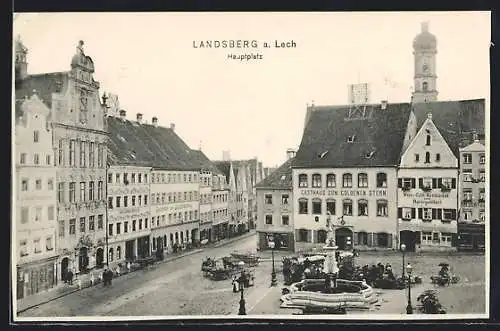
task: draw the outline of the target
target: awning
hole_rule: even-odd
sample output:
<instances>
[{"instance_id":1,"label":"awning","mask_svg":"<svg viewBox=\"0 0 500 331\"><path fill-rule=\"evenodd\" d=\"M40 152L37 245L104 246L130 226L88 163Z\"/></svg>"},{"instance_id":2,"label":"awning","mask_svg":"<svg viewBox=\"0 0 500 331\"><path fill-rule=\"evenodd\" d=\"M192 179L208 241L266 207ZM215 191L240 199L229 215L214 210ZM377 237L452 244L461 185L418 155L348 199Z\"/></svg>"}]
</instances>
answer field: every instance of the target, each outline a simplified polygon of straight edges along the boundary
<instances>
[{"instance_id":1,"label":"awning","mask_svg":"<svg viewBox=\"0 0 500 331\"><path fill-rule=\"evenodd\" d=\"M438 232L453 233L457 233L457 227L452 224L453 223L447 224L437 224L429 222L430 223L417 223L404 221L399 224L399 231L428 232Z\"/></svg>"}]
</instances>

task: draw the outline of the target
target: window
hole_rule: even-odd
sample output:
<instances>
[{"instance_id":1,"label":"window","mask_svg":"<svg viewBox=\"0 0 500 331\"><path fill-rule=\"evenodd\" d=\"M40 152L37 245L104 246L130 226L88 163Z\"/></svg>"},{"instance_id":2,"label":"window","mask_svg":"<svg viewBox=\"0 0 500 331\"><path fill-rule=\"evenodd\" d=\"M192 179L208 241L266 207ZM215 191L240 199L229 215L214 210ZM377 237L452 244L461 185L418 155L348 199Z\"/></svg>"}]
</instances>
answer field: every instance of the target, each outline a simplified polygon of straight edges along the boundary
<instances>
[{"instance_id":1,"label":"window","mask_svg":"<svg viewBox=\"0 0 500 331\"><path fill-rule=\"evenodd\" d=\"M479 219L481 222L485 222L485 212L484 210L480 210L479 213Z\"/></svg>"},{"instance_id":2,"label":"window","mask_svg":"<svg viewBox=\"0 0 500 331\"><path fill-rule=\"evenodd\" d=\"M119 196L117 197L116 198L116 207L119 208L121 207L121 197Z\"/></svg>"},{"instance_id":3,"label":"window","mask_svg":"<svg viewBox=\"0 0 500 331\"><path fill-rule=\"evenodd\" d=\"M95 229L95 216L91 215L93 216L89 216L89 231L94 231Z\"/></svg>"},{"instance_id":4,"label":"window","mask_svg":"<svg viewBox=\"0 0 500 331\"><path fill-rule=\"evenodd\" d=\"M147 205L148 203L148 196L146 195L144 195L144 205Z\"/></svg>"},{"instance_id":5,"label":"window","mask_svg":"<svg viewBox=\"0 0 500 331\"><path fill-rule=\"evenodd\" d=\"M65 235L65 221L63 220L61 220L58 222L59 226L58 233L59 231L59 237L64 237Z\"/></svg>"},{"instance_id":6,"label":"window","mask_svg":"<svg viewBox=\"0 0 500 331\"><path fill-rule=\"evenodd\" d=\"M70 219L69 224L69 234L71 235L75 235L76 233L76 219Z\"/></svg>"},{"instance_id":7,"label":"window","mask_svg":"<svg viewBox=\"0 0 500 331\"><path fill-rule=\"evenodd\" d=\"M479 202L485 202L485 189L483 188L482 187L479 191L479 196L478 198Z\"/></svg>"},{"instance_id":8,"label":"window","mask_svg":"<svg viewBox=\"0 0 500 331\"><path fill-rule=\"evenodd\" d=\"M140 206L142 203L142 196L140 195L139 194L137 198L138 200L138 205Z\"/></svg>"},{"instance_id":9,"label":"window","mask_svg":"<svg viewBox=\"0 0 500 331\"><path fill-rule=\"evenodd\" d=\"M288 205L289 195L287 194L282 194L281 199L281 204L284 205Z\"/></svg>"},{"instance_id":10,"label":"window","mask_svg":"<svg viewBox=\"0 0 500 331\"><path fill-rule=\"evenodd\" d=\"M308 214L308 200L304 198L300 198L302 199L299 199L299 214Z\"/></svg>"},{"instance_id":11,"label":"window","mask_svg":"<svg viewBox=\"0 0 500 331\"><path fill-rule=\"evenodd\" d=\"M121 233L121 223L117 223L116 226L116 233L117 235Z\"/></svg>"},{"instance_id":12,"label":"window","mask_svg":"<svg viewBox=\"0 0 500 331\"><path fill-rule=\"evenodd\" d=\"M447 245L447 246L451 246L452 236L452 234L450 233L441 233L441 243Z\"/></svg>"},{"instance_id":13,"label":"window","mask_svg":"<svg viewBox=\"0 0 500 331\"><path fill-rule=\"evenodd\" d=\"M35 153L34 156L34 164L37 165L40 163L39 156L39 154Z\"/></svg>"},{"instance_id":14,"label":"window","mask_svg":"<svg viewBox=\"0 0 500 331\"><path fill-rule=\"evenodd\" d=\"M124 196L124 200L123 203L124 207L128 207L128 196Z\"/></svg>"},{"instance_id":15,"label":"window","mask_svg":"<svg viewBox=\"0 0 500 331\"><path fill-rule=\"evenodd\" d=\"M343 186L344 188L348 188L352 187L352 175L348 173L347 174L343 174Z\"/></svg>"},{"instance_id":16,"label":"window","mask_svg":"<svg viewBox=\"0 0 500 331\"><path fill-rule=\"evenodd\" d=\"M98 215L98 230L102 230L103 228L103 215L101 214L102 215Z\"/></svg>"},{"instance_id":17,"label":"window","mask_svg":"<svg viewBox=\"0 0 500 331\"><path fill-rule=\"evenodd\" d=\"M84 141L80 141L80 167L86 167L86 142Z\"/></svg>"},{"instance_id":18,"label":"window","mask_svg":"<svg viewBox=\"0 0 500 331\"><path fill-rule=\"evenodd\" d=\"M128 221L124 222L124 230L123 228L124 232L124 233L128 233L128 222L126 222Z\"/></svg>"},{"instance_id":19,"label":"window","mask_svg":"<svg viewBox=\"0 0 500 331\"><path fill-rule=\"evenodd\" d=\"M301 242L308 242L308 237L309 231L305 229L299 229L298 234L298 241Z\"/></svg>"},{"instance_id":20,"label":"window","mask_svg":"<svg viewBox=\"0 0 500 331\"><path fill-rule=\"evenodd\" d=\"M425 163L430 163L430 154L431 153L427 152L425 154Z\"/></svg>"},{"instance_id":21,"label":"window","mask_svg":"<svg viewBox=\"0 0 500 331\"><path fill-rule=\"evenodd\" d=\"M84 233L86 230L86 222L85 217L80 217L80 232Z\"/></svg>"},{"instance_id":22,"label":"window","mask_svg":"<svg viewBox=\"0 0 500 331\"><path fill-rule=\"evenodd\" d=\"M359 173L358 176L358 187L363 188L367 188L368 186L368 175L365 173Z\"/></svg>"},{"instance_id":23,"label":"window","mask_svg":"<svg viewBox=\"0 0 500 331\"><path fill-rule=\"evenodd\" d=\"M76 141L74 140L70 140L69 153L69 166L75 166L75 157L76 153L75 148Z\"/></svg>"},{"instance_id":24,"label":"window","mask_svg":"<svg viewBox=\"0 0 500 331\"><path fill-rule=\"evenodd\" d=\"M471 164L472 162L472 154L470 153L464 153L463 156L463 163L466 164Z\"/></svg>"},{"instance_id":25,"label":"window","mask_svg":"<svg viewBox=\"0 0 500 331\"><path fill-rule=\"evenodd\" d=\"M93 142L89 142L89 167L93 168L94 166L95 168L95 143Z\"/></svg>"},{"instance_id":26,"label":"window","mask_svg":"<svg viewBox=\"0 0 500 331\"><path fill-rule=\"evenodd\" d=\"M27 155L26 153L21 153L20 156L20 164L24 164L26 163L26 159Z\"/></svg>"},{"instance_id":27,"label":"window","mask_svg":"<svg viewBox=\"0 0 500 331\"><path fill-rule=\"evenodd\" d=\"M423 208L423 215L422 219L425 220L432 220L432 208Z\"/></svg>"},{"instance_id":28,"label":"window","mask_svg":"<svg viewBox=\"0 0 500 331\"><path fill-rule=\"evenodd\" d=\"M108 173L108 183L112 183L112 179L113 175L112 173Z\"/></svg>"},{"instance_id":29,"label":"window","mask_svg":"<svg viewBox=\"0 0 500 331\"><path fill-rule=\"evenodd\" d=\"M442 220L449 221L457 220L456 219L456 210L454 209L443 209L442 216L443 216Z\"/></svg>"},{"instance_id":30,"label":"window","mask_svg":"<svg viewBox=\"0 0 500 331\"><path fill-rule=\"evenodd\" d=\"M336 214L336 204L335 200L328 199L326 202L326 206L327 214L334 215Z\"/></svg>"},{"instance_id":31,"label":"window","mask_svg":"<svg viewBox=\"0 0 500 331\"><path fill-rule=\"evenodd\" d=\"M134 183L136 182L136 175L137 174L133 173L131 175L131 182Z\"/></svg>"},{"instance_id":32,"label":"window","mask_svg":"<svg viewBox=\"0 0 500 331\"><path fill-rule=\"evenodd\" d=\"M312 187L317 188L321 187L321 175L319 174L313 174L312 177Z\"/></svg>"},{"instance_id":33,"label":"window","mask_svg":"<svg viewBox=\"0 0 500 331\"><path fill-rule=\"evenodd\" d=\"M377 216L381 216L384 217L388 216L388 201L386 200L377 200Z\"/></svg>"},{"instance_id":34,"label":"window","mask_svg":"<svg viewBox=\"0 0 500 331\"><path fill-rule=\"evenodd\" d=\"M358 232L358 245L368 245L368 234L365 232Z\"/></svg>"},{"instance_id":35,"label":"window","mask_svg":"<svg viewBox=\"0 0 500 331\"><path fill-rule=\"evenodd\" d=\"M84 182L80 182L80 201L86 201L86 183Z\"/></svg>"},{"instance_id":36,"label":"window","mask_svg":"<svg viewBox=\"0 0 500 331\"><path fill-rule=\"evenodd\" d=\"M433 178L428 177L424 177L419 179L419 184L420 188L427 189L432 189L433 187Z\"/></svg>"},{"instance_id":37,"label":"window","mask_svg":"<svg viewBox=\"0 0 500 331\"><path fill-rule=\"evenodd\" d=\"M34 143L39 142L39 131L35 130L33 133L33 141L36 142Z\"/></svg>"},{"instance_id":38,"label":"window","mask_svg":"<svg viewBox=\"0 0 500 331\"><path fill-rule=\"evenodd\" d=\"M23 257L28 255L27 242L27 240L21 240L20 243L20 256Z\"/></svg>"},{"instance_id":39,"label":"window","mask_svg":"<svg viewBox=\"0 0 500 331\"><path fill-rule=\"evenodd\" d=\"M35 210L35 221L41 221L42 217L42 208L40 207L36 207Z\"/></svg>"},{"instance_id":40,"label":"window","mask_svg":"<svg viewBox=\"0 0 500 331\"><path fill-rule=\"evenodd\" d=\"M128 177L128 173L124 173L123 178L123 183L127 185L128 183L129 185Z\"/></svg>"},{"instance_id":41,"label":"window","mask_svg":"<svg viewBox=\"0 0 500 331\"><path fill-rule=\"evenodd\" d=\"M28 222L29 212L29 208L27 207L22 207L21 210L21 222L22 224L26 224Z\"/></svg>"},{"instance_id":42,"label":"window","mask_svg":"<svg viewBox=\"0 0 500 331\"><path fill-rule=\"evenodd\" d=\"M428 134L426 137L426 145L429 146L431 145L431 136Z\"/></svg>"},{"instance_id":43,"label":"window","mask_svg":"<svg viewBox=\"0 0 500 331\"><path fill-rule=\"evenodd\" d=\"M99 181L98 184L98 193L97 198L98 200L102 200L103 198L103 181Z\"/></svg>"},{"instance_id":44,"label":"window","mask_svg":"<svg viewBox=\"0 0 500 331\"><path fill-rule=\"evenodd\" d=\"M117 260L120 260L121 258L121 246L118 246L116 249L116 254Z\"/></svg>"},{"instance_id":45,"label":"window","mask_svg":"<svg viewBox=\"0 0 500 331\"><path fill-rule=\"evenodd\" d=\"M386 233L377 233L377 241L378 247L385 247L383 248L389 247L389 235Z\"/></svg>"},{"instance_id":46,"label":"window","mask_svg":"<svg viewBox=\"0 0 500 331\"><path fill-rule=\"evenodd\" d=\"M121 178L119 173L116 173L115 177L115 181L116 183L120 183L120 178Z\"/></svg>"},{"instance_id":47,"label":"window","mask_svg":"<svg viewBox=\"0 0 500 331\"><path fill-rule=\"evenodd\" d=\"M28 179L22 179L21 184L22 191L27 191L28 189Z\"/></svg>"},{"instance_id":48,"label":"window","mask_svg":"<svg viewBox=\"0 0 500 331\"><path fill-rule=\"evenodd\" d=\"M64 145L63 139L60 139L58 142L58 163L59 165L63 165L64 161L64 157L63 159L64 154L64 150L63 143Z\"/></svg>"},{"instance_id":49,"label":"window","mask_svg":"<svg viewBox=\"0 0 500 331\"><path fill-rule=\"evenodd\" d=\"M402 210L400 217L401 216L402 219L407 220L415 219L415 209L413 208L405 207L400 209Z\"/></svg>"},{"instance_id":50,"label":"window","mask_svg":"<svg viewBox=\"0 0 500 331\"><path fill-rule=\"evenodd\" d=\"M328 188L332 188L336 187L336 179L335 174L327 174L327 183L326 183Z\"/></svg>"},{"instance_id":51,"label":"window","mask_svg":"<svg viewBox=\"0 0 500 331\"><path fill-rule=\"evenodd\" d=\"M479 171L479 179L481 182L485 182L485 170L483 169Z\"/></svg>"},{"instance_id":52,"label":"window","mask_svg":"<svg viewBox=\"0 0 500 331\"><path fill-rule=\"evenodd\" d=\"M47 213L47 218L49 221L53 221L55 217L55 210L54 206L48 206Z\"/></svg>"},{"instance_id":53,"label":"window","mask_svg":"<svg viewBox=\"0 0 500 331\"><path fill-rule=\"evenodd\" d=\"M113 261L114 255L113 248L110 248L108 252L109 260L109 261ZM111 224L110 225L111 227Z\"/></svg>"},{"instance_id":54,"label":"window","mask_svg":"<svg viewBox=\"0 0 500 331\"><path fill-rule=\"evenodd\" d=\"M51 164L51 155L46 155L46 164L49 165Z\"/></svg>"},{"instance_id":55,"label":"window","mask_svg":"<svg viewBox=\"0 0 500 331\"><path fill-rule=\"evenodd\" d=\"M136 220L133 220L132 223L132 231L136 231Z\"/></svg>"},{"instance_id":56,"label":"window","mask_svg":"<svg viewBox=\"0 0 500 331\"><path fill-rule=\"evenodd\" d=\"M462 215L463 213L463 219L467 221L467 220L471 220L472 218L472 211L470 210L463 210Z\"/></svg>"},{"instance_id":57,"label":"window","mask_svg":"<svg viewBox=\"0 0 500 331\"><path fill-rule=\"evenodd\" d=\"M480 154L480 164L485 164L485 154Z\"/></svg>"},{"instance_id":58,"label":"window","mask_svg":"<svg viewBox=\"0 0 500 331\"><path fill-rule=\"evenodd\" d=\"M436 162L440 162L440 153L436 153L435 160Z\"/></svg>"},{"instance_id":59,"label":"window","mask_svg":"<svg viewBox=\"0 0 500 331\"><path fill-rule=\"evenodd\" d=\"M42 180L40 179L36 179L35 184L36 190L41 190L42 188Z\"/></svg>"},{"instance_id":60,"label":"window","mask_svg":"<svg viewBox=\"0 0 500 331\"><path fill-rule=\"evenodd\" d=\"M422 88L423 92L427 92L428 90L428 84L427 82L423 82L422 84Z\"/></svg>"},{"instance_id":61,"label":"window","mask_svg":"<svg viewBox=\"0 0 500 331\"><path fill-rule=\"evenodd\" d=\"M76 184L75 182L71 182L69 185L69 202L72 203L76 202Z\"/></svg>"},{"instance_id":62,"label":"window","mask_svg":"<svg viewBox=\"0 0 500 331\"><path fill-rule=\"evenodd\" d=\"M34 252L37 253L41 253L41 247L40 238L36 238L38 239L34 239L33 244L34 242Z\"/></svg>"},{"instance_id":63,"label":"window","mask_svg":"<svg viewBox=\"0 0 500 331\"><path fill-rule=\"evenodd\" d=\"M420 154L416 153L414 155L414 162L417 163L418 163L420 158L419 159L419 155Z\"/></svg>"},{"instance_id":64,"label":"window","mask_svg":"<svg viewBox=\"0 0 500 331\"><path fill-rule=\"evenodd\" d=\"M300 174L299 177L299 187L301 188L308 187L308 179L307 174Z\"/></svg>"},{"instance_id":65,"label":"window","mask_svg":"<svg viewBox=\"0 0 500 331\"><path fill-rule=\"evenodd\" d=\"M272 204L272 195L270 194L266 194L265 196L265 200L266 204Z\"/></svg>"},{"instance_id":66,"label":"window","mask_svg":"<svg viewBox=\"0 0 500 331\"><path fill-rule=\"evenodd\" d=\"M343 215L348 216L352 216L353 211L352 204L352 200L348 199L347 199L343 201Z\"/></svg>"},{"instance_id":67,"label":"window","mask_svg":"<svg viewBox=\"0 0 500 331\"><path fill-rule=\"evenodd\" d=\"M316 198L312 200L312 214L319 215L317 214L322 214L322 201L319 199Z\"/></svg>"},{"instance_id":68,"label":"window","mask_svg":"<svg viewBox=\"0 0 500 331\"><path fill-rule=\"evenodd\" d=\"M433 243L439 243L440 239L439 241L440 237L439 239L439 233L437 232L433 232L432 235L432 239Z\"/></svg>"},{"instance_id":69,"label":"window","mask_svg":"<svg viewBox=\"0 0 500 331\"><path fill-rule=\"evenodd\" d=\"M51 190L51 192L54 188L54 183L53 179L48 179L48 183L47 187L48 185L48 190Z\"/></svg>"},{"instance_id":70,"label":"window","mask_svg":"<svg viewBox=\"0 0 500 331\"><path fill-rule=\"evenodd\" d=\"M46 238L46 251L52 251L54 249L53 245L52 236L50 236Z\"/></svg>"},{"instance_id":71,"label":"window","mask_svg":"<svg viewBox=\"0 0 500 331\"><path fill-rule=\"evenodd\" d=\"M95 190L94 185L96 183L92 182L89 182L88 197L89 201L93 201L94 199L94 188Z\"/></svg>"},{"instance_id":72,"label":"window","mask_svg":"<svg viewBox=\"0 0 500 331\"><path fill-rule=\"evenodd\" d=\"M361 199L363 200L358 200L358 216L368 216L368 202L369 201Z\"/></svg>"},{"instance_id":73,"label":"window","mask_svg":"<svg viewBox=\"0 0 500 331\"><path fill-rule=\"evenodd\" d=\"M282 225L289 225L289 216L287 215L282 215Z\"/></svg>"},{"instance_id":74,"label":"window","mask_svg":"<svg viewBox=\"0 0 500 331\"><path fill-rule=\"evenodd\" d=\"M272 225L272 215L266 215L265 218L266 225Z\"/></svg>"},{"instance_id":75,"label":"window","mask_svg":"<svg viewBox=\"0 0 500 331\"><path fill-rule=\"evenodd\" d=\"M65 183L61 182L59 183L58 184L57 194L58 198L58 202L62 203L63 201L64 203L64 189Z\"/></svg>"},{"instance_id":76,"label":"window","mask_svg":"<svg viewBox=\"0 0 500 331\"><path fill-rule=\"evenodd\" d=\"M141 219L139 219L139 230L143 230L142 229L143 220Z\"/></svg>"},{"instance_id":77,"label":"window","mask_svg":"<svg viewBox=\"0 0 500 331\"><path fill-rule=\"evenodd\" d=\"M108 235L111 236L113 235L113 224L108 224Z\"/></svg>"},{"instance_id":78,"label":"window","mask_svg":"<svg viewBox=\"0 0 500 331\"><path fill-rule=\"evenodd\" d=\"M376 177L377 183L377 188L386 188L387 186L387 174L385 173L377 173Z\"/></svg>"},{"instance_id":79,"label":"window","mask_svg":"<svg viewBox=\"0 0 500 331\"><path fill-rule=\"evenodd\" d=\"M463 176L463 181L466 182L472 182L473 177L472 176L472 169L464 169L462 170Z\"/></svg>"},{"instance_id":80,"label":"window","mask_svg":"<svg viewBox=\"0 0 500 331\"><path fill-rule=\"evenodd\" d=\"M113 197L108 197L108 208L111 209L113 208Z\"/></svg>"},{"instance_id":81,"label":"window","mask_svg":"<svg viewBox=\"0 0 500 331\"><path fill-rule=\"evenodd\" d=\"M103 163L104 157L104 151L103 144L98 144L98 167L101 168L104 166L104 161Z\"/></svg>"},{"instance_id":82,"label":"window","mask_svg":"<svg viewBox=\"0 0 500 331\"><path fill-rule=\"evenodd\" d=\"M446 177L448 178L442 178L441 181L441 188L448 189L454 189L456 185L456 181L452 178Z\"/></svg>"}]
</instances>

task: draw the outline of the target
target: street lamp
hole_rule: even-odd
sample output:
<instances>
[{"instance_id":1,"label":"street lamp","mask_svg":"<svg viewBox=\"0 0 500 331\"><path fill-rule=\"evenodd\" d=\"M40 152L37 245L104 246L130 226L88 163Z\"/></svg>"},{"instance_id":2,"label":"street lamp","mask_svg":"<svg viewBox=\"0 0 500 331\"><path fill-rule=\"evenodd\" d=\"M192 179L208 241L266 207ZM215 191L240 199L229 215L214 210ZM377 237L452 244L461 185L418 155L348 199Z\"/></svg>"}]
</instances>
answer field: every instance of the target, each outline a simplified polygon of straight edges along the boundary
<instances>
[{"instance_id":1,"label":"street lamp","mask_svg":"<svg viewBox=\"0 0 500 331\"><path fill-rule=\"evenodd\" d=\"M407 315L408 314L413 314L413 308L411 302L411 279L412 267L409 262L406 268L408 275L408 304L406 308Z\"/></svg>"},{"instance_id":2,"label":"street lamp","mask_svg":"<svg viewBox=\"0 0 500 331\"><path fill-rule=\"evenodd\" d=\"M271 247L272 253L272 271L271 275L272 277L271 282L271 286L277 286L277 282L275 269L274 254L275 243L274 241L270 241L269 244L270 249Z\"/></svg>"},{"instance_id":3,"label":"street lamp","mask_svg":"<svg viewBox=\"0 0 500 331\"><path fill-rule=\"evenodd\" d=\"M405 277L405 254L406 246L405 244L401 244L400 247L402 254L402 277L403 283L404 285Z\"/></svg>"},{"instance_id":4,"label":"street lamp","mask_svg":"<svg viewBox=\"0 0 500 331\"><path fill-rule=\"evenodd\" d=\"M243 271L238 280L240 292L241 294L239 304L239 311L238 315L246 315L245 301L244 298L244 287L245 283L244 279L244 275ZM242 261L241 261L237 264L241 267L243 267L245 263Z\"/></svg>"}]
</instances>

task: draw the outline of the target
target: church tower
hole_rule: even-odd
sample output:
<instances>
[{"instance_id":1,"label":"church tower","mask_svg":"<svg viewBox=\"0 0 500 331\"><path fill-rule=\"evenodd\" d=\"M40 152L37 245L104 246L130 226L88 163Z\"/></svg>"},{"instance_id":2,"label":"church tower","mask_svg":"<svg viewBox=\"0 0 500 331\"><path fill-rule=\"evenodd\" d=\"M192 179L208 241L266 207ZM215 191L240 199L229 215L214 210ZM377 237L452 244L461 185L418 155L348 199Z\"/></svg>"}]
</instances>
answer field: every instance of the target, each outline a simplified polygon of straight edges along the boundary
<instances>
[{"instance_id":1,"label":"church tower","mask_svg":"<svg viewBox=\"0 0 500 331\"><path fill-rule=\"evenodd\" d=\"M27 60L27 56L28 50L21 41L20 36L17 36L17 37L14 43L15 51L15 81L18 81L23 79L26 78L27 74L27 67L28 65Z\"/></svg>"},{"instance_id":2,"label":"church tower","mask_svg":"<svg viewBox=\"0 0 500 331\"><path fill-rule=\"evenodd\" d=\"M437 79L436 70L437 41L435 36L429 32L428 22L421 22L421 31L414 39L413 43L414 65L414 83L413 102L416 103L432 102L437 100L438 93L436 83Z\"/></svg>"}]
</instances>

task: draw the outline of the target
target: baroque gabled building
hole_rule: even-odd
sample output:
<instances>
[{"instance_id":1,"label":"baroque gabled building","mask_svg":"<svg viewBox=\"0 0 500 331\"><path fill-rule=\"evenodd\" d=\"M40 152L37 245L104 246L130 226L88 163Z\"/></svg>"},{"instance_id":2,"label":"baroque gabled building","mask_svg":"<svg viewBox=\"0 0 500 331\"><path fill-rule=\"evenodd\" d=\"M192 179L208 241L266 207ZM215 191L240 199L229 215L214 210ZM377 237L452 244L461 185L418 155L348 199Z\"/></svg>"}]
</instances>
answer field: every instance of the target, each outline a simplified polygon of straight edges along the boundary
<instances>
[{"instance_id":1,"label":"baroque gabled building","mask_svg":"<svg viewBox=\"0 0 500 331\"><path fill-rule=\"evenodd\" d=\"M52 137L55 155L54 161L57 169L57 213L58 231L57 246L60 257L58 267L59 278L63 279L67 271L71 268L77 273L103 265L104 261L105 231L104 227L106 207L105 195L106 185L106 133L105 110L99 99L99 83L92 78L95 70L93 61L83 50L83 41L79 41L75 54L72 59L69 71L28 75L27 70L26 56L19 56L16 63L20 78L16 83L16 98L21 98L36 90L39 96L51 111L53 131Z\"/></svg>"}]
</instances>

